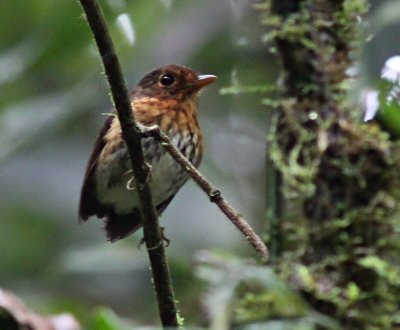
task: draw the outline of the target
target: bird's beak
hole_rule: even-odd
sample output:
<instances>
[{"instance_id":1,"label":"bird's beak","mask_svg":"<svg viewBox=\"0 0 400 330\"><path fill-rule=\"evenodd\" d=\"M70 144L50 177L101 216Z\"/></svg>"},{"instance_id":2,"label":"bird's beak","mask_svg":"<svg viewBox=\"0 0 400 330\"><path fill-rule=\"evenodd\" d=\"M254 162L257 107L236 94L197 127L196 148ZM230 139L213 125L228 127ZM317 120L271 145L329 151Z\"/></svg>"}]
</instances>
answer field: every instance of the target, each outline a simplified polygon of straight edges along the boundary
<instances>
[{"instance_id":1,"label":"bird's beak","mask_svg":"<svg viewBox=\"0 0 400 330\"><path fill-rule=\"evenodd\" d=\"M217 78L216 76L212 75L198 75L196 80L193 82L192 87L194 90L198 91L208 85L215 81Z\"/></svg>"}]
</instances>

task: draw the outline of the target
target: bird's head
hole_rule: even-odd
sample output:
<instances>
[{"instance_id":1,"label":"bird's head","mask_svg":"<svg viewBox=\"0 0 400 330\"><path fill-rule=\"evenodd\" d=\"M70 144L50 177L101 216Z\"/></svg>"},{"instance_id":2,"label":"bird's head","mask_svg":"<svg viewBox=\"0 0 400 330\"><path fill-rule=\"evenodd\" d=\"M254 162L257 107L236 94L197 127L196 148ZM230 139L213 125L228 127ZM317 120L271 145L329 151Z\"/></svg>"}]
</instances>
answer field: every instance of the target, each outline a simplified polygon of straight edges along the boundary
<instances>
[{"instance_id":1,"label":"bird's head","mask_svg":"<svg viewBox=\"0 0 400 330\"><path fill-rule=\"evenodd\" d=\"M187 67L179 65L166 65L150 71L137 85L132 92L135 97L150 97L173 98L177 100L181 100L189 98L196 98L201 89L215 81L216 76L212 75L202 75Z\"/></svg>"}]
</instances>

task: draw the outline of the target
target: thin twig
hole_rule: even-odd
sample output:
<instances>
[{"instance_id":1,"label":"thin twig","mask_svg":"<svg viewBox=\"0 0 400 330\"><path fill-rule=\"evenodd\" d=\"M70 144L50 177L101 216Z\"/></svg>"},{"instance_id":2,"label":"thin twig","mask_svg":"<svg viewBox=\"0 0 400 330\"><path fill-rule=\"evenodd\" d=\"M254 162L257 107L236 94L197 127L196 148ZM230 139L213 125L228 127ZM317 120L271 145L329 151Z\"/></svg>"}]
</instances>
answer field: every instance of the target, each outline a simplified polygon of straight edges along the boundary
<instances>
[{"instance_id":1,"label":"thin twig","mask_svg":"<svg viewBox=\"0 0 400 330\"><path fill-rule=\"evenodd\" d=\"M214 187L187 159L172 143L170 138L156 125L148 127L140 125L136 128L140 130L143 137L152 137L160 143L175 160L191 177L196 183L209 197L211 202L215 203L220 209L239 230L262 258L266 261L268 257L268 250L262 239L257 234L243 217L235 211L222 195L221 191Z\"/></svg>"},{"instance_id":2,"label":"thin twig","mask_svg":"<svg viewBox=\"0 0 400 330\"><path fill-rule=\"evenodd\" d=\"M178 323L177 312L172 284L164 248L162 231L159 226L157 214L152 201L152 195L148 183L149 167L146 165L141 144L141 136L136 125L127 89L117 55L107 29L105 20L101 10L95 0L80 0L82 6L98 47L110 87L117 112L119 121L121 125L122 135L128 149L135 179L140 203L140 209L145 240L150 260L154 283L158 304L160 316L163 327L177 327Z\"/></svg>"}]
</instances>

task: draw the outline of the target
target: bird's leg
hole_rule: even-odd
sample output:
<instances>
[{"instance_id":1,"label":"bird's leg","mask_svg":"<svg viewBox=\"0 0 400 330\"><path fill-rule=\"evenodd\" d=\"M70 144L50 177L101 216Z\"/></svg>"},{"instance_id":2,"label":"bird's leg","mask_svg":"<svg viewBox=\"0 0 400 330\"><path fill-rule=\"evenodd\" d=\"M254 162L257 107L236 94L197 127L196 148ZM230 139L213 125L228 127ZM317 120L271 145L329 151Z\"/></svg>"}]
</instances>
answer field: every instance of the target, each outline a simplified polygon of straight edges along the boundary
<instances>
[{"instance_id":1,"label":"bird's leg","mask_svg":"<svg viewBox=\"0 0 400 330\"><path fill-rule=\"evenodd\" d=\"M156 246L148 248L147 250L154 250L158 248L159 246L165 242L165 243L164 247L168 247L170 244L170 240L166 237L164 233L165 229L165 227L161 227L160 226L162 239ZM139 242L139 243L137 247L139 248L137 249L141 249L142 245L146 242L145 241L144 237L142 237Z\"/></svg>"}]
</instances>

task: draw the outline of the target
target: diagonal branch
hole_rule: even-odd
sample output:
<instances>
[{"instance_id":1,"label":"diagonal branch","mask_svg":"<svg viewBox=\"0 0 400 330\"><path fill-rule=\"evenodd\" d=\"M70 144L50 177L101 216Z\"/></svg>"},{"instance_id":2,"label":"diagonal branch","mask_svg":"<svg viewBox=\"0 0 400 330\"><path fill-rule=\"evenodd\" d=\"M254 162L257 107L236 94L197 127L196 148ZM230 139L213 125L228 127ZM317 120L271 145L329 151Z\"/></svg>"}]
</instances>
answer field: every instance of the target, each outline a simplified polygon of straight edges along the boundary
<instances>
[{"instance_id":1,"label":"diagonal branch","mask_svg":"<svg viewBox=\"0 0 400 330\"><path fill-rule=\"evenodd\" d=\"M138 191L144 236L150 260L160 316L163 327L178 327L177 312L172 284L163 243L163 236L158 221L158 217L152 201L152 195L148 183L149 167L146 165L141 144L141 136L136 125L127 89L120 65L101 10L95 0L80 0L99 50L112 94L122 131L122 136L127 146Z\"/></svg>"},{"instance_id":2,"label":"diagonal branch","mask_svg":"<svg viewBox=\"0 0 400 330\"><path fill-rule=\"evenodd\" d=\"M196 183L209 197L211 202L215 203L220 209L239 230L244 236L264 261L266 261L268 257L268 249L262 240L242 216L235 211L222 195L220 190L216 189L186 158L171 142L171 139L159 129L157 125L149 127L139 125L137 129L140 130L143 137L152 137L158 141L167 151L182 168L184 170L189 174Z\"/></svg>"}]
</instances>

